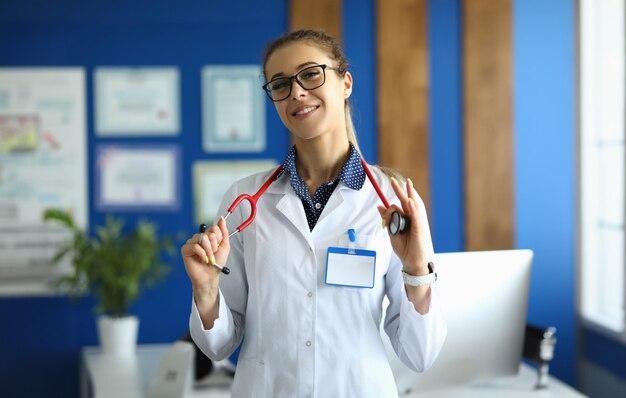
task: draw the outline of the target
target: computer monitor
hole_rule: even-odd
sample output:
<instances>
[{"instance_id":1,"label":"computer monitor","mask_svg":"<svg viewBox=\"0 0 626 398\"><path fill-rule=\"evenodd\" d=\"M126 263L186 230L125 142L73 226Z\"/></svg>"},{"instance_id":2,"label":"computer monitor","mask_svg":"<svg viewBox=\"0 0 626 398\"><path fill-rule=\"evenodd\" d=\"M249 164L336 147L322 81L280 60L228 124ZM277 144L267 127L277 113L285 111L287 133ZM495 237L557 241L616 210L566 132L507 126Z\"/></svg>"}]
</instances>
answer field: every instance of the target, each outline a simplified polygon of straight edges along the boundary
<instances>
[{"instance_id":1,"label":"computer monitor","mask_svg":"<svg viewBox=\"0 0 626 398\"><path fill-rule=\"evenodd\" d=\"M533 252L529 250L494 251L445 253L435 255L435 267L439 277L436 283L437 294L448 326L447 338L434 365L424 373L416 373L405 366L395 354L387 336L380 328L384 343L400 394L457 385L504 376L517 374L522 356L526 319L531 267Z\"/></svg>"}]
</instances>

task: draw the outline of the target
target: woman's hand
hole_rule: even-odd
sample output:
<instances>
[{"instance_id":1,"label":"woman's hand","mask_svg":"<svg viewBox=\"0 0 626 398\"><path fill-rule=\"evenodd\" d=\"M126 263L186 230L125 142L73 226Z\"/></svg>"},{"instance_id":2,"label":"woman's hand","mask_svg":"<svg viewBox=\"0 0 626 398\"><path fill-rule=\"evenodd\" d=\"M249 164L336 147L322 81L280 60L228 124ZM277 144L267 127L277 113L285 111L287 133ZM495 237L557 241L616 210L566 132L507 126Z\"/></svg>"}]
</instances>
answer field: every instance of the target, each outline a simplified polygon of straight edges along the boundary
<instances>
[{"instance_id":1,"label":"woman's hand","mask_svg":"<svg viewBox=\"0 0 626 398\"><path fill-rule=\"evenodd\" d=\"M406 232L395 235L389 234L393 250L402 261L404 271L411 275L425 275L429 273L428 266L428 262L433 260L434 252L427 217L425 206L422 200L413 187L412 181L407 178L406 187L406 193L396 178L391 178L392 187L400 201L402 208L394 204L387 209L383 206L379 206L378 209L384 221L385 225L389 225L391 217L394 211L398 211L410 220L410 227Z\"/></svg>"},{"instance_id":2,"label":"woman's hand","mask_svg":"<svg viewBox=\"0 0 626 398\"><path fill-rule=\"evenodd\" d=\"M223 218L220 218L217 225L215 225L203 233L194 234L185 244L181 249L182 258L188 275L191 281L195 294L197 290L204 291L208 289L213 290L219 286L219 281L220 269L212 265L211 262L224 266L227 260L230 249L227 226Z\"/></svg>"}]
</instances>

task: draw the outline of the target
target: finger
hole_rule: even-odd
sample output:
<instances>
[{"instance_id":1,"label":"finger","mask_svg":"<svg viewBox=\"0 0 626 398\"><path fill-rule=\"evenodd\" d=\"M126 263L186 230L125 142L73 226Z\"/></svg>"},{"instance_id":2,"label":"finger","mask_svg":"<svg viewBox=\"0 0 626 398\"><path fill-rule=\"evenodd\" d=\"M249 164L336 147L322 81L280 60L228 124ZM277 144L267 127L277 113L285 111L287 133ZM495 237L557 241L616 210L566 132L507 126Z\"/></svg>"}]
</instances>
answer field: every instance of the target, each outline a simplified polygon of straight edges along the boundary
<instances>
[{"instance_id":1,"label":"finger","mask_svg":"<svg viewBox=\"0 0 626 398\"><path fill-rule=\"evenodd\" d=\"M417 192L415 191L413 183L411 179L409 178L407 178L406 185L407 195L409 199L413 199L414 201L416 200Z\"/></svg>"},{"instance_id":2,"label":"finger","mask_svg":"<svg viewBox=\"0 0 626 398\"><path fill-rule=\"evenodd\" d=\"M213 252L217 252L218 248L219 248L220 244L217 238L216 234L212 233L211 232L208 236L211 247L211 249Z\"/></svg>"},{"instance_id":3,"label":"finger","mask_svg":"<svg viewBox=\"0 0 626 398\"><path fill-rule=\"evenodd\" d=\"M410 218L411 222L411 228L415 228L418 224L419 214L416 204L413 198L409 198L408 201L408 206L410 207L410 211L404 213Z\"/></svg>"},{"instance_id":4,"label":"finger","mask_svg":"<svg viewBox=\"0 0 626 398\"><path fill-rule=\"evenodd\" d=\"M205 254L205 258L202 259L207 263L211 262L215 262L214 250L213 250L211 241L210 237L206 237L208 238L204 240L202 248L204 249Z\"/></svg>"},{"instance_id":5,"label":"finger","mask_svg":"<svg viewBox=\"0 0 626 398\"><path fill-rule=\"evenodd\" d=\"M186 242L181 248L181 255L184 257L191 257L195 255L193 247L197 242L197 240L195 236L186 241Z\"/></svg>"},{"instance_id":6,"label":"finger","mask_svg":"<svg viewBox=\"0 0 626 398\"><path fill-rule=\"evenodd\" d=\"M208 243L210 248L210 242L208 238L208 231L203 232L198 234L195 234L192 238L193 243L199 244L198 245L203 248L206 248L207 243Z\"/></svg>"},{"instance_id":7,"label":"finger","mask_svg":"<svg viewBox=\"0 0 626 398\"><path fill-rule=\"evenodd\" d=\"M215 252L217 249L218 244L214 244L215 237L212 233L204 232L204 239L202 239L202 243L200 246L204 252L200 258L206 263L213 261L215 261Z\"/></svg>"},{"instance_id":8,"label":"finger","mask_svg":"<svg viewBox=\"0 0 626 398\"><path fill-rule=\"evenodd\" d=\"M206 232L201 232L203 233L195 234L193 235L192 239L191 239L193 243L195 243L199 246L203 248L204 248L206 243L207 243L207 239Z\"/></svg>"},{"instance_id":9,"label":"finger","mask_svg":"<svg viewBox=\"0 0 626 398\"><path fill-rule=\"evenodd\" d=\"M195 244L200 247L202 248L206 247L204 245L208 242L206 238L205 233L198 233L193 235L191 239L187 240L189 244Z\"/></svg>"},{"instance_id":10,"label":"finger","mask_svg":"<svg viewBox=\"0 0 626 398\"><path fill-rule=\"evenodd\" d=\"M409 204L411 211L407 214L411 222L410 227L411 230L421 234L422 229L425 221L427 226L427 218L425 206L419 195L415 194L416 198L409 198ZM428 229L428 227L425 228Z\"/></svg>"},{"instance_id":11,"label":"finger","mask_svg":"<svg viewBox=\"0 0 626 398\"><path fill-rule=\"evenodd\" d=\"M385 218L385 213L386 215L387 208L381 205L380 204L377 208L381 217Z\"/></svg>"},{"instance_id":12,"label":"finger","mask_svg":"<svg viewBox=\"0 0 626 398\"><path fill-rule=\"evenodd\" d=\"M220 220L219 220L217 225L221 232L223 238L221 242L221 245L227 249L231 248L230 247L229 236L229 232L224 218L220 216Z\"/></svg>"},{"instance_id":13,"label":"finger","mask_svg":"<svg viewBox=\"0 0 626 398\"><path fill-rule=\"evenodd\" d=\"M201 262L208 263L208 257L206 252L197 242L198 237L195 235L190 239L189 239L185 245L181 249L181 254L185 257L189 258L193 257L197 257Z\"/></svg>"},{"instance_id":14,"label":"finger","mask_svg":"<svg viewBox=\"0 0 626 398\"><path fill-rule=\"evenodd\" d=\"M401 204L404 209L408 208L408 197L404 190L398 181L393 177L391 179L392 187Z\"/></svg>"},{"instance_id":15,"label":"finger","mask_svg":"<svg viewBox=\"0 0 626 398\"><path fill-rule=\"evenodd\" d=\"M423 201L421 197L417 192L414 187L414 185L411 179L408 179L407 182L408 183L407 188L409 199L412 199L414 203L414 208L417 212L422 213L420 212L425 211L425 206Z\"/></svg>"},{"instance_id":16,"label":"finger","mask_svg":"<svg viewBox=\"0 0 626 398\"><path fill-rule=\"evenodd\" d=\"M218 226L217 225L213 225L208 232L214 235L218 243L218 245L220 244L223 238L223 236L222 232Z\"/></svg>"},{"instance_id":17,"label":"finger","mask_svg":"<svg viewBox=\"0 0 626 398\"><path fill-rule=\"evenodd\" d=\"M402 212L402 208L401 210L397 205L393 204L391 204L389 208L387 208L381 205L377 206L380 216L388 222L392 214L396 211L400 210L400 212Z\"/></svg>"},{"instance_id":18,"label":"finger","mask_svg":"<svg viewBox=\"0 0 626 398\"><path fill-rule=\"evenodd\" d=\"M388 225L389 221L388 221L391 215L391 213L387 214L388 209L385 207L381 205L380 204L377 208L381 217L381 225L383 229L386 229L387 225Z\"/></svg>"},{"instance_id":19,"label":"finger","mask_svg":"<svg viewBox=\"0 0 626 398\"><path fill-rule=\"evenodd\" d=\"M214 259L214 251L212 246L213 246L210 240L210 234L204 233L202 235L202 239L200 244L198 245L203 251L202 255L200 256L201 260L208 264L211 259Z\"/></svg>"},{"instance_id":20,"label":"finger","mask_svg":"<svg viewBox=\"0 0 626 398\"><path fill-rule=\"evenodd\" d=\"M394 190L400 201L401 209L399 207L395 209L398 211L399 209L400 214L408 216L412 219L415 212L414 207L410 202L414 199L408 195L414 194L410 191L413 191L412 186L412 182L409 178L406 183L406 187L409 194L407 195L404 190L400 183L394 178L392 178L392 186Z\"/></svg>"}]
</instances>

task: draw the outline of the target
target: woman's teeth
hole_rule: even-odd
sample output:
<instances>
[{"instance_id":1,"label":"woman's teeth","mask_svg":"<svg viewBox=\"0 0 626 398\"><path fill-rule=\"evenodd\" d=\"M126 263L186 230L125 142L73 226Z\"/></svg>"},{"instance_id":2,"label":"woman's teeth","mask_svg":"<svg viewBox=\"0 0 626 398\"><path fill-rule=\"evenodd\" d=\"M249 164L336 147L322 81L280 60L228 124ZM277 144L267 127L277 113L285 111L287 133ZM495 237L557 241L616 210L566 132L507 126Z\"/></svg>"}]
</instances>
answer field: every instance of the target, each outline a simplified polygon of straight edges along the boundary
<instances>
[{"instance_id":1,"label":"woman's teeth","mask_svg":"<svg viewBox=\"0 0 626 398\"><path fill-rule=\"evenodd\" d=\"M301 115L306 114L316 109L316 107L312 106L311 107L307 107L295 113L295 115Z\"/></svg>"}]
</instances>

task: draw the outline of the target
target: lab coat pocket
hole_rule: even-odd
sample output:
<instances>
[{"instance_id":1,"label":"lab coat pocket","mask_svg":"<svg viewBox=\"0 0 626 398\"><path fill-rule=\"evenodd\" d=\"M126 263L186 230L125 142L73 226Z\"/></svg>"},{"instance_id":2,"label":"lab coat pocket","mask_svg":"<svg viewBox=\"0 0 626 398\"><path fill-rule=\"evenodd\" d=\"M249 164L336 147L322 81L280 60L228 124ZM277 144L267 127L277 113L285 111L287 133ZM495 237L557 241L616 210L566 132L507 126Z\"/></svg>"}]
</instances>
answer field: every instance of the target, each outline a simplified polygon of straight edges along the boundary
<instances>
[{"instance_id":1,"label":"lab coat pocket","mask_svg":"<svg viewBox=\"0 0 626 398\"><path fill-rule=\"evenodd\" d=\"M264 380L265 378L265 368L268 366L264 360L256 359L245 359L239 358L237 365L237 377L235 377L232 389L232 397L264 397L269 396Z\"/></svg>"}]
</instances>

